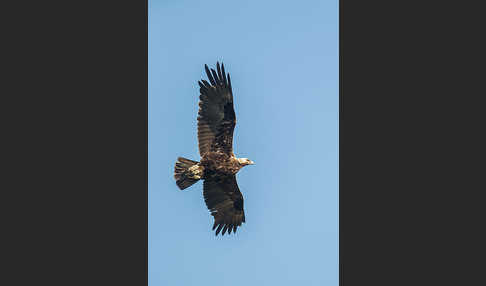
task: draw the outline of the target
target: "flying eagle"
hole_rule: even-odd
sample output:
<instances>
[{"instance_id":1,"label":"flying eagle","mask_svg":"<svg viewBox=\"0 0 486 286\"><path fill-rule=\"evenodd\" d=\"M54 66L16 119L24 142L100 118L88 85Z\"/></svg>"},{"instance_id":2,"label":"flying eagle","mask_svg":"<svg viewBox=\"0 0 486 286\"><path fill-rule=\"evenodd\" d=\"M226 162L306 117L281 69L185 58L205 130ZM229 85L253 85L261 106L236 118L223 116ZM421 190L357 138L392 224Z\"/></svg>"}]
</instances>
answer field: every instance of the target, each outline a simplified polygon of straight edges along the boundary
<instances>
[{"instance_id":1,"label":"flying eagle","mask_svg":"<svg viewBox=\"0 0 486 286\"><path fill-rule=\"evenodd\" d=\"M205 70L210 83L205 80L198 81L200 88L200 97L198 117L198 143L201 160L199 162L179 157L175 165L174 176L178 187L183 190L200 180L204 179L203 188L204 200L214 219L213 231L216 229L216 237L222 229L222 234L236 232L238 226L245 222L245 217L243 205L243 197L237 184L236 174L243 166L255 164L247 158L236 158L232 149L233 133L236 123L236 118L233 103L233 98L230 75L225 73L224 65L217 62L217 71L210 69L205 64Z\"/></svg>"}]
</instances>

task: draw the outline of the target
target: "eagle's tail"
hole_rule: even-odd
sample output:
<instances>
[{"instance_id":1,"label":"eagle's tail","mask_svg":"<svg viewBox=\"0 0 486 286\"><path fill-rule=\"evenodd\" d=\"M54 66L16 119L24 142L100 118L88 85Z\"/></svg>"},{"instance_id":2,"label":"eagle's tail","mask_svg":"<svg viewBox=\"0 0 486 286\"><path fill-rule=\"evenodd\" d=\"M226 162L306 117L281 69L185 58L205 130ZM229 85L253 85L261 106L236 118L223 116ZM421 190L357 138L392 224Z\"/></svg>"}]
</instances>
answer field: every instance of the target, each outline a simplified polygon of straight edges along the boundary
<instances>
[{"instance_id":1,"label":"eagle's tail","mask_svg":"<svg viewBox=\"0 0 486 286\"><path fill-rule=\"evenodd\" d=\"M201 179L202 175L203 168L197 165L198 163L197 161L193 161L182 157L178 157L175 166L174 175L177 185L182 191L195 183Z\"/></svg>"}]
</instances>

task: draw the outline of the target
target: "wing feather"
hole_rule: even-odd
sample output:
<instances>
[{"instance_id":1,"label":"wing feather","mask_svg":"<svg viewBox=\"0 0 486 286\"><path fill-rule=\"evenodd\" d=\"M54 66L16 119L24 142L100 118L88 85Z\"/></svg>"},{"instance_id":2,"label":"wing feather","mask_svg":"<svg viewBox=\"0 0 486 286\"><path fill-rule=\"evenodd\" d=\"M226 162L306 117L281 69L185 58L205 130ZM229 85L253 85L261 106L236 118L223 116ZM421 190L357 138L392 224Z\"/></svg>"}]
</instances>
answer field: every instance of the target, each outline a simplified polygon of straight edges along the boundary
<instances>
[{"instance_id":1,"label":"wing feather","mask_svg":"<svg viewBox=\"0 0 486 286\"><path fill-rule=\"evenodd\" d=\"M225 84L224 83L223 77L219 63L218 61L217 64L217 68L218 78L220 79L221 83Z\"/></svg>"},{"instance_id":2,"label":"wing feather","mask_svg":"<svg viewBox=\"0 0 486 286\"><path fill-rule=\"evenodd\" d=\"M205 70L208 77L208 78L213 86L216 86L216 83L213 77L212 76L210 71L207 65L205 65Z\"/></svg>"},{"instance_id":3,"label":"wing feather","mask_svg":"<svg viewBox=\"0 0 486 286\"><path fill-rule=\"evenodd\" d=\"M220 81L218 76L215 70L213 69L211 69L211 74L212 72L213 77L215 80L217 86L220 86L221 85L221 81Z\"/></svg>"},{"instance_id":4,"label":"wing feather","mask_svg":"<svg viewBox=\"0 0 486 286\"><path fill-rule=\"evenodd\" d=\"M227 233L236 232L237 227L241 225L244 221L243 197L238 187L235 175L222 177L209 178L204 181L203 189L204 189L203 193L206 204L211 213L214 218L213 231L217 226L216 235L217 235L221 232L223 236L228 231Z\"/></svg>"},{"instance_id":5,"label":"wing feather","mask_svg":"<svg viewBox=\"0 0 486 286\"><path fill-rule=\"evenodd\" d=\"M229 85L228 84L225 71L224 66L224 64L222 64L222 71L223 81L225 85Z\"/></svg>"},{"instance_id":6,"label":"wing feather","mask_svg":"<svg viewBox=\"0 0 486 286\"><path fill-rule=\"evenodd\" d=\"M205 70L210 83L205 80L198 81L200 89L200 98L198 116L198 136L199 150L201 157L206 153L211 151L232 154L233 134L236 123L236 118L233 103L233 98L229 73L227 78L223 66L221 68L218 61L217 66L217 73L214 69L210 69L205 64Z\"/></svg>"}]
</instances>

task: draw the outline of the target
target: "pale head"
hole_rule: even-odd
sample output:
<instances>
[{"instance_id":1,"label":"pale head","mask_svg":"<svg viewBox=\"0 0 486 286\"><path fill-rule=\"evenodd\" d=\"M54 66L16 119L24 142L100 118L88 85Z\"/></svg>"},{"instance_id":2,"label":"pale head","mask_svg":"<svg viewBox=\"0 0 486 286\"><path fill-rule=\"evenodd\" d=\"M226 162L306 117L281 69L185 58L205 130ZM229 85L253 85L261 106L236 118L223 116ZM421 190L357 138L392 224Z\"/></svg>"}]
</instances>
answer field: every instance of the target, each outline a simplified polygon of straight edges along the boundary
<instances>
[{"instance_id":1,"label":"pale head","mask_svg":"<svg viewBox=\"0 0 486 286\"><path fill-rule=\"evenodd\" d=\"M237 162L238 161L240 165L244 166L249 165L251 165L255 164L253 161L247 158L237 158Z\"/></svg>"}]
</instances>

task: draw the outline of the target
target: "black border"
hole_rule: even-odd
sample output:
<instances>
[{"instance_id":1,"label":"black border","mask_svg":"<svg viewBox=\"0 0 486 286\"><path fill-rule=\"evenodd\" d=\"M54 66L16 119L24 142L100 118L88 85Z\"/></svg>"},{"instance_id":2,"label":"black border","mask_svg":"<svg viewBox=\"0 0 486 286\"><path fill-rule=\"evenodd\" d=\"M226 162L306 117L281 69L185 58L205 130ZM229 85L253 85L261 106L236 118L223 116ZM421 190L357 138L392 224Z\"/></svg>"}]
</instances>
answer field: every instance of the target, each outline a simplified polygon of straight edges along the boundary
<instances>
[{"instance_id":1,"label":"black border","mask_svg":"<svg viewBox=\"0 0 486 286\"><path fill-rule=\"evenodd\" d=\"M8 72L1 85L10 89L2 93L8 102L2 106L9 112L3 114L9 127L3 130L3 141L10 145L4 148L13 158L3 158L10 170L2 176L9 186L1 189L11 197L3 200L6 222L2 231L4 244L10 253L2 255L8 265L2 272L3 285L148 285L147 253L148 237L147 201L148 103L147 89L148 57L147 1L77 1L73 2L23 1L16 7L11 6L1 10L10 16L7 32L3 34L2 43L7 61L2 63Z\"/></svg>"},{"instance_id":2,"label":"black border","mask_svg":"<svg viewBox=\"0 0 486 286\"><path fill-rule=\"evenodd\" d=\"M477 197L485 191L483 175L474 162L482 162L479 158L486 145L484 138L484 104L479 102L486 93L481 78L485 46L480 41L484 22L480 7L471 7L471 3L433 3L429 1L411 2L340 0L340 285L484 285L485 279L480 268L482 258L479 251L485 240L478 228L484 229L484 215L479 215L480 210L484 210L484 200Z\"/></svg>"}]
</instances>

